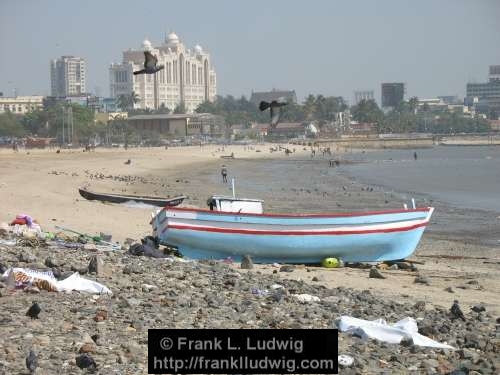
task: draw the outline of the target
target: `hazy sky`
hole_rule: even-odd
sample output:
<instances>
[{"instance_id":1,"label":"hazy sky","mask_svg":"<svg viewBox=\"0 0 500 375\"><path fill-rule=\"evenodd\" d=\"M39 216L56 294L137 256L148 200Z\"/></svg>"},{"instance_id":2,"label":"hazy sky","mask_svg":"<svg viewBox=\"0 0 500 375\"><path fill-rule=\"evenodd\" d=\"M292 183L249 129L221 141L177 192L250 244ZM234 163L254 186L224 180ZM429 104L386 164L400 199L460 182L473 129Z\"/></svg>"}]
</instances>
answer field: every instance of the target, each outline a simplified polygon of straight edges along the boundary
<instances>
[{"instance_id":1,"label":"hazy sky","mask_svg":"<svg viewBox=\"0 0 500 375\"><path fill-rule=\"evenodd\" d=\"M0 91L10 97L16 88L19 95L50 94L49 61L62 55L74 55L85 58L87 63L87 91L94 92L97 86L102 96L109 93L108 67L111 62L121 62L122 51L129 48L139 48L146 37L155 45L163 41L166 32L175 31L189 49L197 43L210 52L217 74L219 95L250 96L251 90L262 91L274 88L295 89L300 100L308 94L341 95L352 102L354 90L365 89L374 90L379 101L381 82L406 82L407 96L432 97L439 95L464 95L467 81L486 82L489 65L500 64L500 1L496 0L367 0L321 1L265 0L158 1L100 0L73 1L69 0L0 0Z\"/></svg>"}]
</instances>

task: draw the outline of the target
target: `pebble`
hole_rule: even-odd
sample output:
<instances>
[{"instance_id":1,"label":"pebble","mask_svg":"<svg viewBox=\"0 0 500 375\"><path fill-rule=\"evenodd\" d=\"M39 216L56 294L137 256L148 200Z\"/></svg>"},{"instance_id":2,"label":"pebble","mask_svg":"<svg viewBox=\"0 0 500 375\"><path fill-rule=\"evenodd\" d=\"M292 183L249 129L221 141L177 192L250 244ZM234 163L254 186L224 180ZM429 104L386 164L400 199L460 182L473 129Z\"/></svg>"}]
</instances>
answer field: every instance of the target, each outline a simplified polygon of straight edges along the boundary
<instances>
[{"instance_id":1,"label":"pebble","mask_svg":"<svg viewBox=\"0 0 500 375\"><path fill-rule=\"evenodd\" d=\"M430 282L428 278L423 276L417 276L414 281L414 283L424 284L426 285L430 285Z\"/></svg>"}]
</instances>

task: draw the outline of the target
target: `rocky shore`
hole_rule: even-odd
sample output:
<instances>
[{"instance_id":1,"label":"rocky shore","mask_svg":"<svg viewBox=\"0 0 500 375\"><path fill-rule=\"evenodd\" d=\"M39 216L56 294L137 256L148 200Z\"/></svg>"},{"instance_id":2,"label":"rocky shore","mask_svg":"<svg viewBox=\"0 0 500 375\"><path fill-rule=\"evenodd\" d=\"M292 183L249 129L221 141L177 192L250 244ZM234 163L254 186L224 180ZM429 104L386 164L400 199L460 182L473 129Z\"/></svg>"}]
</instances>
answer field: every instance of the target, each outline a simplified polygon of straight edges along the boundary
<instances>
[{"instance_id":1,"label":"rocky shore","mask_svg":"<svg viewBox=\"0 0 500 375\"><path fill-rule=\"evenodd\" d=\"M338 369L343 374L371 374L384 373L495 374L500 372L500 319L487 311L475 312L462 305L466 321L452 319L449 309L426 306L425 302L413 303L384 298L369 291L357 291L344 287L328 288L315 282L306 282L295 276L294 267L282 267L269 274L256 270L241 270L239 265L215 261L187 262L174 258L156 259L131 255L124 251L100 251L89 245L86 249L73 249L54 246L29 247L0 245L0 261L2 268L21 267L42 270L52 269L60 278L74 270L111 288L112 296L38 291L11 290L2 281L0 291L0 374L26 374L25 359L32 347L38 357L38 374L84 374L76 365L75 358L82 353L88 353L96 360L99 374L147 374L147 329L152 328L333 328L338 317L345 315L371 320L381 318L391 323L410 316L417 320L421 334L456 347L456 351L418 347L411 344L391 345L372 340L367 341L339 332L339 354L347 354L355 360L351 367ZM24 315L33 301L37 301L42 310L37 321ZM298 293L318 297L319 301L303 303L295 297ZM96 254L98 267L88 273L88 263Z\"/></svg>"}]
</instances>

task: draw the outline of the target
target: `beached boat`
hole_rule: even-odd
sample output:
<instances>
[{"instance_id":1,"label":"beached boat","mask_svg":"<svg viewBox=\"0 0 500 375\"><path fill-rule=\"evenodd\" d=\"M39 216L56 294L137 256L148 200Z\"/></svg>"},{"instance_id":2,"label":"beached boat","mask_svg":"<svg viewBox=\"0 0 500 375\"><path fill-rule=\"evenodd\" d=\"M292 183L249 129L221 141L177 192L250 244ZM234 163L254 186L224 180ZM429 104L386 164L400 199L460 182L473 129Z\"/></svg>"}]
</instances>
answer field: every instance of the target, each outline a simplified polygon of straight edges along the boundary
<instances>
[{"instance_id":1,"label":"beached boat","mask_svg":"<svg viewBox=\"0 0 500 375\"><path fill-rule=\"evenodd\" d=\"M159 207L176 206L183 202L186 196L178 196L170 198L166 198L149 196L121 195L123 194L96 193L88 190L84 188L79 188L79 192L82 197L88 200L96 200L104 202L119 203L131 202L135 202L147 204Z\"/></svg>"},{"instance_id":2,"label":"beached boat","mask_svg":"<svg viewBox=\"0 0 500 375\"><path fill-rule=\"evenodd\" d=\"M325 258L334 257L347 262L363 262L397 260L408 258L415 250L434 210L432 207L371 212L328 214L270 214L228 211L220 211L215 204L215 210L169 207L164 208L152 218L153 234L163 244L175 247L186 257L196 259L223 259L229 257L239 261L243 255L250 255L255 263L318 263Z\"/></svg>"}]
</instances>

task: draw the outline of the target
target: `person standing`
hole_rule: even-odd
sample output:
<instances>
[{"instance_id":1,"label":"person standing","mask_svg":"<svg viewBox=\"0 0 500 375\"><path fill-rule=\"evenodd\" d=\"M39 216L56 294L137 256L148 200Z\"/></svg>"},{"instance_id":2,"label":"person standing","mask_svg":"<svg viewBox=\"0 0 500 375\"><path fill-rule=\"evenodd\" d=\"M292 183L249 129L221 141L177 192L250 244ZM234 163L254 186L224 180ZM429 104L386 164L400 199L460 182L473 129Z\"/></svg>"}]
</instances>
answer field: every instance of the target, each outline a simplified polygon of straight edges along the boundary
<instances>
[{"instance_id":1,"label":"person standing","mask_svg":"<svg viewBox=\"0 0 500 375\"><path fill-rule=\"evenodd\" d=\"M414 159L416 162L417 158L417 154L415 150L414 155Z\"/></svg>"},{"instance_id":2,"label":"person standing","mask_svg":"<svg viewBox=\"0 0 500 375\"><path fill-rule=\"evenodd\" d=\"M225 165L223 165L221 169L221 172L223 183L227 183L227 169Z\"/></svg>"}]
</instances>

